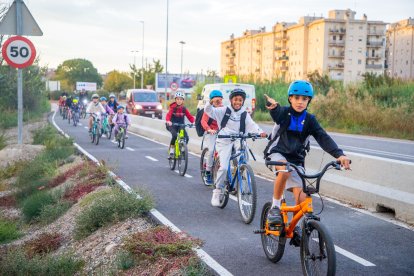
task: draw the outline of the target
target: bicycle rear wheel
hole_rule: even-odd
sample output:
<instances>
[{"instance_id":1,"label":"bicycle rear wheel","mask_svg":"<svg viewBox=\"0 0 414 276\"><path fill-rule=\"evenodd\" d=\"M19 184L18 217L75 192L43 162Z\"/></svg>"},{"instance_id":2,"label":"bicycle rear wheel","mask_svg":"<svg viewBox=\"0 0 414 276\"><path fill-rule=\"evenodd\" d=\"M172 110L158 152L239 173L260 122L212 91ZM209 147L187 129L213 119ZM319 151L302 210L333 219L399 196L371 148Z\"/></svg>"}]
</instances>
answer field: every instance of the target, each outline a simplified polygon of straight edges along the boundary
<instances>
[{"instance_id":1,"label":"bicycle rear wheel","mask_svg":"<svg viewBox=\"0 0 414 276\"><path fill-rule=\"evenodd\" d=\"M121 149L124 149L125 145L125 137L126 133L125 135L125 130L123 130L122 133L120 141L120 145Z\"/></svg>"},{"instance_id":2,"label":"bicycle rear wheel","mask_svg":"<svg viewBox=\"0 0 414 276\"><path fill-rule=\"evenodd\" d=\"M68 113L67 119L68 117L68 124L72 123L71 122L71 116L73 115L69 114Z\"/></svg>"},{"instance_id":3,"label":"bicycle rear wheel","mask_svg":"<svg viewBox=\"0 0 414 276\"><path fill-rule=\"evenodd\" d=\"M206 185L207 185L205 181L205 177L207 164L207 160L209 152L209 149L207 148L205 148L202 152L200 159L200 171L202 180L205 186Z\"/></svg>"},{"instance_id":4,"label":"bicycle rear wheel","mask_svg":"<svg viewBox=\"0 0 414 276\"><path fill-rule=\"evenodd\" d=\"M336 269L336 255L333 241L324 225L318 221L314 220L304 220L302 230L302 236L300 252L302 268L304 275L335 275Z\"/></svg>"},{"instance_id":5,"label":"bicycle rear wheel","mask_svg":"<svg viewBox=\"0 0 414 276\"><path fill-rule=\"evenodd\" d=\"M112 134L112 129L111 125L108 124L107 127L106 133L107 139L109 139L110 141Z\"/></svg>"},{"instance_id":6,"label":"bicycle rear wheel","mask_svg":"<svg viewBox=\"0 0 414 276\"><path fill-rule=\"evenodd\" d=\"M177 161L175 157L175 153L174 156L171 156L170 154L169 163L170 170L174 170L176 165L176 161Z\"/></svg>"},{"instance_id":7,"label":"bicycle rear wheel","mask_svg":"<svg viewBox=\"0 0 414 276\"><path fill-rule=\"evenodd\" d=\"M95 145L98 145L99 144L99 140L101 135L101 131L99 126L96 127L95 136Z\"/></svg>"},{"instance_id":8,"label":"bicycle rear wheel","mask_svg":"<svg viewBox=\"0 0 414 276\"><path fill-rule=\"evenodd\" d=\"M237 178L237 185L238 189L237 190L239 210L243 221L247 224L250 224L254 218L256 210L257 194L256 189L256 185L254 173L251 167L246 164L242 164L239 169L240 179L236 176ZM239 182L241 179L241 183Z\"/></svg>"},{"instance_id":9,"label":"bicycle rear wheel","mask_svg":"<svg viewBox=\"0 0 414 276\"><path fill-rule=\"evenodd\" d=\"M178 166L179 174L182 176L184 176L186 172L188 164L188 153L187 146L185 142L181 142L183 143L180 143L180 155L178 159Z\"/></svg>"},{"instance_id":10,"label":"bicycle rear wheel","mask_svg":"<svg viewBox=\"0 0 414 276\"><path fill-rule=\"evenodd\" d=\"M272 262L277 263L283 257L286 241L283 231L281 236L267 235L263 232L261 235L262 246L267 258ZM271 208L271 202L267 202L263 207L261 215L260 224L260 229L265 230L266 226L267 217L268 213Z\"/></svg>"}]
</instances>

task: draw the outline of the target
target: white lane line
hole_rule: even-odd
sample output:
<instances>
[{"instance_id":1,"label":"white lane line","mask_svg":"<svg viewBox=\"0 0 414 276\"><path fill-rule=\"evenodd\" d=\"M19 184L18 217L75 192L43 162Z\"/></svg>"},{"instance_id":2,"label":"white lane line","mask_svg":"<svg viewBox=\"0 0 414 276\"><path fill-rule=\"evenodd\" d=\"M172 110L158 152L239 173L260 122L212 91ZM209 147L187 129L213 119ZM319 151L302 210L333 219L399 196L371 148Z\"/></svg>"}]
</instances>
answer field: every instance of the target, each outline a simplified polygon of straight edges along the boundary
<instances>
[{"instance_id":1,"label":"white lane line","mask_svg":"<svg viewBox=\"0 0 414 276\"><path fill-rule=\"evenodd\" d=\"M125 148L128 150L134 152L135 150L135 149L128 147Z\"/></svg>"},{"instance_id":2,"label":"white lane line","mask_svg":"<svg viewBox=\"0 0 414 276\"><path fill-rule=\"evenodd\" d=\"M160 161L150 156L145 156L146 158L150 160L155 162Z\"/></svg>"},{"instance_id":3,"label":"white lane line","mask_svg":"<svg viewBox=\"0 0 414 276\"><path fill-rule=\"evenodd\" d=\"M86 129L88 129L88 127L86 126L83 127Z\"/></svg>"},{"instance_id":4,"label":"white lane line","mask_svg":"<svg viewBox=\"0 0 414 276\"><path fill-rule=\"evenodd\" d=\"M186 174L185 173L184 177L191 178L193 178L193 176ZM179 174L179 171L177 170L174 171Z\"/></svg>"},{"instance_id":5,"label":"white lane line","mask_svg":"<svg viewBox=\"0 0 414 276\"><path fill-rule=\"evenodd\" d=\"M117 142L113 140L111 140L111 143L116 144L117 144Z\"/></svg>"},{"instance_id":6,"label":"white lane line","mask_svg":"<svg viewBox=\"0 0 414 276\"><path fill-rule=\"evenodd\" d=\"M82 126L82 124L80 123L77 124L80 126Z\"/></svg>"},{"instance_id":7,"label":"white lane line","mask_svg":"<svg viewBox=\"0 0 414 276\"><path fill-rule=\"evenodd\" d=\"M199 258L201 259L219 275L229 276L233 276L226 268L221 265L216 261L207 253L203 249L195 248L195 250ZM174 231L179 233L183 232L156 209L149 210L153 216L157 218L160 222L169 227ZM123 181L115 174L110 170L109 173L112 177L116 179L117 183L121 185L127 192L131 193L134 190L130 186ZM97 159L92 155L85 150L78 144L74 143L75 146L82 152L92 160L99 165L101 165ZM69 138L69 137L63 130L59 128L54 119L56 113L56 109L55 111L52 120L55 127L62 133ZM140 200L141 196L137 194L137 198Z\"/></svg>"}]
</instances>

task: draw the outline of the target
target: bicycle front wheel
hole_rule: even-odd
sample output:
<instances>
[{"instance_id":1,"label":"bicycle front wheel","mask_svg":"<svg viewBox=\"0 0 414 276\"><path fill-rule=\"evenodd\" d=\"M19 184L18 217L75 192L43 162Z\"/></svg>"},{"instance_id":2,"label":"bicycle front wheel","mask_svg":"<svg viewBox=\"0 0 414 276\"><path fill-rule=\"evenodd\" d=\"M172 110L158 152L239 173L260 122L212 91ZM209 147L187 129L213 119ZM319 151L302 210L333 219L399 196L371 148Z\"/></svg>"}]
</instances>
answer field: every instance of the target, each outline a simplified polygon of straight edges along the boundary
<instances>
[{"instance_id":1,"label":"bicycle front wheel","mask_svg":"<svg viewBox=\"0 0 414 276\"><path fill-rule=\"evenodd\" d=\"M123 131L121 137L120 141L120 145L121 149L124 149L125 145L125 134L126 136L125 131Z\"/></svg>"},{"instance_id":2,"label":"bicycle front wheel","mask_svg":"<svg viewBox=\"0 0 414 276\"><path fill-rule=\"evenodd\" d=\"M302 268L304 275L335 275L336 269L336 256L334 244L329 233L325 227L321 222L314 220L303 221L302 227L302 236L300 252Z\"/></svg>"},{"instance_id":3,"label":"bicycle front wheel","mask_svg":"<svg viewBox=\"0 0 414 276\"><path fill-rule=\"evenodd\" d=\"M285 248L286 240L282 231L282 235L278 236L272 235L267 235L263 232L261 235L262 246L267 257L271 262L277 263L283 256ZM263 207L261 215L260 224L260 229L265 230L266 228L266 224L268 213L271 208L272 202L267 202Z\"/></svg>"},{"instance_id":4,"label":"bicycle front wheel","mask_svg":"<svg viewBox=\"0 0 414 276\"><path fill-rule=\"evenodd\" d=\"M239 171L239 176L241 177L236 176L237 178L238 186L237 192L239 209L242 219L246 224L250 224L254 218L256 209L257 196L255 179L253 170L250 166L246 164L241 164Z\"/></svg>"},{"instance_id":5,"label":"bicycle front wheel","mask_svg":"<svg viewBox=\"0 0 414 276\"><path fill-rule=\"evenodd\" d=\"M184 142L180 144L180 155L178 159L178 166L179 174L182 176L184 176L186 172L188 164L188 153L187 146L185 142Z\"/></svg>"},{"instance_id":6,"label":"bicycle front wheel","mask_svg":"<svg viewBox=\"0 0 414 276\"><path fill-rule=\"evenodd\" d=\"M205 181L205 177L207 162L208 155L209 153L209 149L207 148L205 148L202 152L200 160L200 171L202 180L205 185L207 185Z\"/></svg>"},{"instance_id":7,"label":"bicycle front wheel","mask_svg":"<svg viewBox=\"0 0 414 276\"><path fill-rule=\"evenodd\" d=\"M101 131L99 125L97 128L96 126L95 139L95 145L98 145L99 144L99 140L101 135Z\"/></svg>"}]
</instances>

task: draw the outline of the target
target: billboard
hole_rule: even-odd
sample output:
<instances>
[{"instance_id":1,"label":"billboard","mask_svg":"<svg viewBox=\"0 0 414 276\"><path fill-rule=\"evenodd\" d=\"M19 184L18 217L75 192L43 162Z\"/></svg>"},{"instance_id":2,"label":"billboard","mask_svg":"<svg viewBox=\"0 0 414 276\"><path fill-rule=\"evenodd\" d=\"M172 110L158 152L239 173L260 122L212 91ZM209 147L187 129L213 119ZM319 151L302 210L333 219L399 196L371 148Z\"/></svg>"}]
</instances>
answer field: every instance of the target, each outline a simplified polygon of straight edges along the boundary
<instances>
[{"instance_id":1,"label":"billboard","mask_svg":"<svg viewBox=\"0 0 414 276\"><path fill-rule=\"evenodd\" d=\"M168 74L167 85L167 92L174 92L177 90L183 90L188 93L189 93L193 92L193 88L201 76L200 75L190 74L180 75L182 74ZM157 73L156 76L156 89L154 89L158 92L165 92L166 76L166 74L162 73Z\"/></svg>"},{"instance_id":2,"label":"billboard","mask_svg":"<svg viewBox=\"0 0 414 276\"><path fill-rule=\"evenodd\" d=\"M97 89L97 83L89 82L76 82L76 90L79 91L85 90L86 91L96 91Z\"/></svg>"}]
</instances>

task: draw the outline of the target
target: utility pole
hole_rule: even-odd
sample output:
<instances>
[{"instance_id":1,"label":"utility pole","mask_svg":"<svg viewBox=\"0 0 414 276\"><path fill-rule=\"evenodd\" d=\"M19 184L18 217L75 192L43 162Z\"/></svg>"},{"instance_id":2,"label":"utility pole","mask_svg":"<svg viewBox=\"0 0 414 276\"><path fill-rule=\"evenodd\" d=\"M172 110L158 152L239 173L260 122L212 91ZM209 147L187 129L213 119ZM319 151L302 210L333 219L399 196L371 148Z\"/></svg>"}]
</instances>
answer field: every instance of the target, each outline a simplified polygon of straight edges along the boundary
<instances>
[{"instance_id":1,"label":"utility pole","mask_svg":"<svg viewBox=\"0 0 414 276\"><path fill-rule=\"evenodd\" d=\"M180 41L179 43L181 44L181 72L180 76L182 79L183 71L183 47L185 43L184 41Z\"/></svg>"},{"instance_id":2,"label":"utility pole","mask_svg":"<svg viewBox=\"0 0 414 276\"><path fill-rule=\"evenodd\" d=\"M168 19L169 13L169 0L167 0L167 12L166 37L166 60L165 77L165 93L164 108L168 107L167 106L167 95L168 77L168 33L169 17Z\"/></svg>"},{"instance_id":3,"label":"utility pole","mask_svg":"<svg viewBox=\"0 0 414 276\"><path fill-rule=\"evenodd\" d=\"M141 24L142 22L142 58L141 71L142 69L141 78L141 89L143 89L144 72L144 37L145 39L144 34L144 21L140 21Z\"/></svg>"},{"instance_id":4,"label":"utility pole","mask_svg":"<svg viewBox=\"0 0 414 276\"><path fill-rule=\"evenodd\" d=\"M136 86L136 72L135 74L136 70L136 57L135 53L137 53L140 51L136 50L132 50L131 53L133 53L134 57L134 65L133 76L134 74L133 83L133 87L135 90Z\"/></svg>"}]
</instances>

